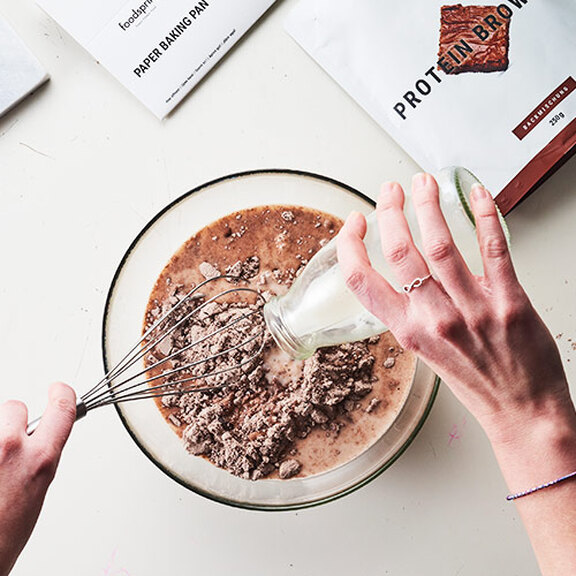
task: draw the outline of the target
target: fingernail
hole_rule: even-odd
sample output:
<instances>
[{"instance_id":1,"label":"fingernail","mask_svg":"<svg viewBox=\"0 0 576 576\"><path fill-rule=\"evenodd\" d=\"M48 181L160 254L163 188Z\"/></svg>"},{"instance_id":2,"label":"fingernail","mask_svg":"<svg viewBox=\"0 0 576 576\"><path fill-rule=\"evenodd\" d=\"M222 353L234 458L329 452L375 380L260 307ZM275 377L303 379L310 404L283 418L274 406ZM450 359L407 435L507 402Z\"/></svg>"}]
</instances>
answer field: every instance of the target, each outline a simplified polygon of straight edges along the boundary
<instances>
[{"instance_id":1,"label":"fingernail","mask_svg":"<svg viewBox=\"0 0 576 576\"><path fill-rule=\"evenodd\" d=\"M471 195L472 199L476 201L488 197L489 195L487 191L482 185L478 183L474 183L472 186L471 191Z\"/></svg>"},{"instance_id":2,"label":"fingernail","mask_svg":"<svg viewBox=\"0 0 576 576\"><path fill-rule=\"evenodd\" d=\"M425 186L427 182L427 174L423 173L418 173L413 176L412 180L412 184L413 188L421 188Z\"/></svg>"},{"instance_id":3,"label":"fingernail","mask_svg":"<svg viewBox=\"0 0 576 576\"><path fill-rule=\"evenodd\" d=\"M387 181L382 184L380 193L388 194L394 191L399 187L400 187L399 183L395 181Z\"/></svg>"},{"instance_id":4,"label":"fingernail","mask_svg":"<svg viewBox=\"0 0 576 576\"><path fill-rule=\"evenodd\" d=\"M343 227L350 228L350 227L354 228L358 219L360 215L361 214L357 211L351 211L346 218L344 222Z\"/></svg>"},{"instance_id":5,"label":"fingernail","mask_svg":"<svg viewBox=\"0 0 576 576\"><path fill-rule=\"evenodd\" d=\"M361 212L355 211L351 211L347 217L344 223L343 229L345 229L347 237L358 237L364 238L366 231L366 223L365 216Z\"/></svg>"},{"instance_id":6,"label":"fingernail","mask_svg":"<svg viewBox=\"0 0 576 576\"><path fill-rule=\"evenodd\" d=\"M359 213L358 211L351 211L345 220L345 224L349 224L353 223L358 219Z\"/></svg>"}]
</instances>

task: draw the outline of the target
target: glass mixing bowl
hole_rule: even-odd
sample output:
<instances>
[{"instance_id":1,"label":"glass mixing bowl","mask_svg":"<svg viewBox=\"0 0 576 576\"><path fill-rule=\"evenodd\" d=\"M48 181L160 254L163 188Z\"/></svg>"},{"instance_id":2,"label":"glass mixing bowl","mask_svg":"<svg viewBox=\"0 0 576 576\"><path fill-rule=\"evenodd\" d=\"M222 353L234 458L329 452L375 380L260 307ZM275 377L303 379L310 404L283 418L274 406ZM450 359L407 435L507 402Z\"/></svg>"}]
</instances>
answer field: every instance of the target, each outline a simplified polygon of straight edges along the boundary
<instances>
[{"instance_id":1,"label":"glass mixing bowl","mask_svg":"<svg viewBox=\"0 0 576 576\"><path fill-rule=\"evenodd\" d=\"M250 171L228 176L203 185L185 194L166 207L147 224L130 246L117 269L107 299L103 328L103 353L106 372L116 364L140 338L144 315L150 293L161 271L181 245L199 230L214 221L237 210L272 204L299 205L328 212L343 219L353 210L369 213L374 209L374 202L356 190L330 179L309 173L281 170ZM404 404L392 424L378 440L357 457L334 469L307 478L247 480L236 477L200 457L190 455L164 419L153 400L142 400L119 404L115 407L128 432L147 457L171 478L187 488L210 499L241 508L265 510L287 510L312 506L338 498L366 484L390 466L404 451L419 431L431 407L438 388L438 378L426 365L417 360L414 378Z\"/></svg>"}]
</instances>

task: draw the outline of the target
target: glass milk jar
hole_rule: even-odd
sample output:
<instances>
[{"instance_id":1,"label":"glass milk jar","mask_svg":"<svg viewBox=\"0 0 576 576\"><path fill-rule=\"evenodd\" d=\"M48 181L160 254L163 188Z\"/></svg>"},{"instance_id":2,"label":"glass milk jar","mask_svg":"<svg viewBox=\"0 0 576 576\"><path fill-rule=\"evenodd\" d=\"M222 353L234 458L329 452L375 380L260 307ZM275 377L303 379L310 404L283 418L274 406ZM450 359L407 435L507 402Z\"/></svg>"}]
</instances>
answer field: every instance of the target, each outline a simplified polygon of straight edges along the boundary
<instances>
[{"instance_id":1,"label":"glass milk jar","mask_svg":"<svg viewBox=\"0 0 576 576\"><path fill-rule=\"evenodd\" d=\"M312 355L317 348L361 340L384 332L388 329L380 320L366 310L347 286L337 260L336 243L335 237L313 257L285 295L273 298L263 307L267 325L274 339L283 350L295 358L303 359ZM452 167L441 170L436 176L440 191L440 205L455 242L473 274L482 274L482 262L477 242L473 215L468 200L471 186L478 181L468 170L460 167ZM375 211L367 216L367 231L364 240L372 266L390 282L396 289L401 290L381 252L380 236ZM410 198L410 192L406 190L405 214L416 245L422 253L420 234ZM500 222L505 227L502 217Z\"/></svg>"}]
</instances>

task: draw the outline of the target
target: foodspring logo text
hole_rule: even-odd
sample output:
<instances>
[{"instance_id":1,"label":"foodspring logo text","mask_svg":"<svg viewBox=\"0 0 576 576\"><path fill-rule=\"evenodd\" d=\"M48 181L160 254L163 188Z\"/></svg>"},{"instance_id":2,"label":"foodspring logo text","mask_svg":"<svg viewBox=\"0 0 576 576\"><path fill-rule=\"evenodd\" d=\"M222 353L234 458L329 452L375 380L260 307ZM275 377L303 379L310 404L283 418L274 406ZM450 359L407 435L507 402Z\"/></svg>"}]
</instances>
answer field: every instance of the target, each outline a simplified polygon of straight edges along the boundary
<instances>
[{"instance_id":1,"label":"foodspring logo text","mask_svg":"<svg viewBox=\"0 0 576 576\"><path fill-rule=\"evenodd\" d=\"M149 10L155 8L154 4L154 0L144 0L138 7L133 9L129 17L123 22L122 21L118 22L119 27L124 31L126 31L135 23L141 18L146 15Z\"/></svg>"}]
</instances>

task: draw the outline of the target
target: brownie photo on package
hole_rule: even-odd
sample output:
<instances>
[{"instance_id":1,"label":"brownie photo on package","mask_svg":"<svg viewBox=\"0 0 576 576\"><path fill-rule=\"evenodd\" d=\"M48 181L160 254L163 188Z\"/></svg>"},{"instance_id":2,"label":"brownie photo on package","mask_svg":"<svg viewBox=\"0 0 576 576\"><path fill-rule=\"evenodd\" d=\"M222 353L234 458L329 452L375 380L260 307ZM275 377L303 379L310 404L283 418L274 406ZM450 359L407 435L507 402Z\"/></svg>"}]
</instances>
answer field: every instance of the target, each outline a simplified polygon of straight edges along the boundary
<instances>
[{"instance_id":1,"label":"brownie photo on package","mask_svg":"<svg viewBox=\"0 0 576 576\"><path fill-rule=\"evenodd\" d=\"M491 72L507 70L509 63L508 55L509 45L509 26L512 12L506 5L492 6L464 6L460 4L441 7L441 22L438 61L438 68L448 74L458 74L466 72Z\"/></svg>"}]
</instances>

